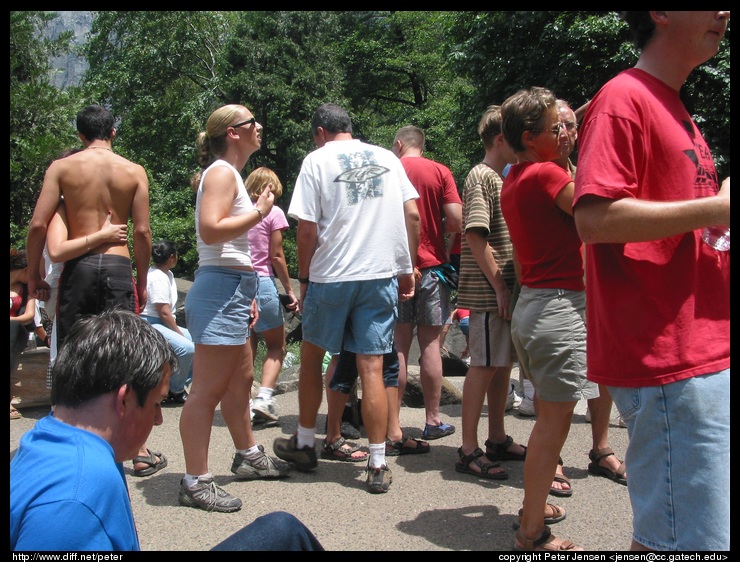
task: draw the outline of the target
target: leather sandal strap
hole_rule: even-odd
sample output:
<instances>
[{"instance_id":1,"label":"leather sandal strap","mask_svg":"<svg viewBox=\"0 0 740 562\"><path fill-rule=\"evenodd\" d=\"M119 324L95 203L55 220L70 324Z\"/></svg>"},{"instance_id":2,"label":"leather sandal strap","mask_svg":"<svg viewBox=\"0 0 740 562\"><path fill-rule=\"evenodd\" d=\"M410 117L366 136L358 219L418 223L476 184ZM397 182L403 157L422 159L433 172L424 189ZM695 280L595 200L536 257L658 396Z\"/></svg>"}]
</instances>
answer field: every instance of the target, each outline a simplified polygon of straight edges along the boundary
<instances>
[{"instance_id":1,"label":"leather sandal strap","mask_svg":"<svg viewBox=\"0 0 740 562\"><path fill-rule=\"evenodd\" d=\"M599 462L601 459L615 454L611 447L607 447L602 449L596 450L591 450L590 457L593 462Z\"/></svg>"},{"instance_id":2,"label":"leather sandal strap","mask_svg":"<svg viewBox=\"0 0 740 562\"><path fill-rule=\"evenodd\" d=\"M485 454L480 448L476 448L473 452L468 455L464 455L461 447L458 451L460 458L461 463L466 466L478 459Z\"/></svg>"}]
</instances>

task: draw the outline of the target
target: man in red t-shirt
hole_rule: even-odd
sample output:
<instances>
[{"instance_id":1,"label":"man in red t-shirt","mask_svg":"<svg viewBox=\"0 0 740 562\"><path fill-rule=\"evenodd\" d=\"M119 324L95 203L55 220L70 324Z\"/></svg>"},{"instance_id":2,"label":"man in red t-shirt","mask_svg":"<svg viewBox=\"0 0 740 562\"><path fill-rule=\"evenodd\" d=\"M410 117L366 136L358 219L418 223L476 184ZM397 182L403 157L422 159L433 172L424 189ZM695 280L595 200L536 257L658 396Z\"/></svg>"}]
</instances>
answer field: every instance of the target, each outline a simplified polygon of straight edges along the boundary
<instances>
[{"instance_id":1,"label":"man in red t-shirt","mask_svg":"<svg viewBox=\"0 0 740 562\"><path fill-rule=\"evenodd\" d=\"M730 254L713 249L700 239L704 227L730 224L730 180L719 183L710 150L678 94L692 70L715 55L726 30L730 11L652 12L623 12L641 52L637 65L610 80L591 101L582 125L573 209L579 235L586 244L588 379L607 386L628 428L630 441L626 454L633 519L632 550L726 551L730 545L730 438Z\"/></svg>"},{"instance_id":2,"label":"man in red t-shirt","mask_svg":"<svg viewBox=\"0 0 740 562\"><path fill-rule=\"evenodd\" d=\"M440 415L440 404L443 372L440 348L440 336L444 325L450 322L451 304L450 289L434 272L434 268L448 262L445 233L460 233L462 226L462 204L454 178L449 168L423 156L425 134L420 128L411 125L400 128L395 137L392 150L399 158L411 182L419 193L418 206L421 217L421 234L415 266L416 290L414 298L403 302L399 301L395 340L400 362L399 379L399 397L403 396L406 384L408 359L415 325L421 354L420 363L420 373L426 412L426 423L423 433L423 439L437 439L454 433L456 427L442 422Z\"/></svg>"}]
</instances>

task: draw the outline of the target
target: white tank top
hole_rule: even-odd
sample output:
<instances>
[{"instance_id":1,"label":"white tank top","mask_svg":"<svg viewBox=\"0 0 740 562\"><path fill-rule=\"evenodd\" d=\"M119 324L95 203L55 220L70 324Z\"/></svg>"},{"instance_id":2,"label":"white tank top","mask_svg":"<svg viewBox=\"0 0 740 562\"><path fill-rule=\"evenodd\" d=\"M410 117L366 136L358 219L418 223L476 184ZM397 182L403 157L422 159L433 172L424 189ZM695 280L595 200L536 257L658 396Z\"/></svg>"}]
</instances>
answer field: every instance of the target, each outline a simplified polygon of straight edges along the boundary
<instances>
[{"instance_id":1,"label":"white tank top","mask_svg":"<svg viewBox=\"0 0 740 562\"><path fill-rule=\"evenodd\" d=\"M215 161L203 172L197 193L195 215L195 224L197 240L197 248L199 255L199 266L239 267L243 266L252 267L251 257L247 231L233 240L223 243L207 244L201 239L199 224L200 207L203 193L203 183L208 172L216 166L227 166L232 170L237 187L237 192L228 216L239 216L252 210L254 206L248 195L239 171L228 163L220 159Z\"/></svg>"}]
</instances>

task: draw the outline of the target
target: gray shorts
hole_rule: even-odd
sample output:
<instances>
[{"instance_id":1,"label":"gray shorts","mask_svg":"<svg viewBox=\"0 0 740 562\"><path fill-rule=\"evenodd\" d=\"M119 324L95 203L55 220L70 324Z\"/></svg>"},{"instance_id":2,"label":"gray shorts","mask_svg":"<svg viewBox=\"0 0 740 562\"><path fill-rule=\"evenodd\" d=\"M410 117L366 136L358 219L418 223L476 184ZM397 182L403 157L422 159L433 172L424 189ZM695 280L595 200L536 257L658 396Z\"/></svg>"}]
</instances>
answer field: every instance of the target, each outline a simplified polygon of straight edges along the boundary
<instances>
[{"instance_id":1,"label":"gray shorts","mask_svg":"<svg viewBox=\"0 0 740 562\"><path fill-rule=\"evenodd\" d=\"M404 301L398 301L398 323L412 323L417 325L441 326L451 323L450 316L453 309L450 290L438 278L432 271L432 268L421 269L421 283L416 285L414 298Z\"/></svg>"},{"instance_id":2,"label":"gray shorts","mask_svg":"<svg viewBox=\"0 0 740 562\"><path fill-rule=\"evenodd\" d=\"M598 385L586 379L586 351L585 292L559 289L534 289L522 287L511 322L512 338L521 367L532 382L540 399L552 402L566 402L599 397Z\"/></svg>"}]
</instances>

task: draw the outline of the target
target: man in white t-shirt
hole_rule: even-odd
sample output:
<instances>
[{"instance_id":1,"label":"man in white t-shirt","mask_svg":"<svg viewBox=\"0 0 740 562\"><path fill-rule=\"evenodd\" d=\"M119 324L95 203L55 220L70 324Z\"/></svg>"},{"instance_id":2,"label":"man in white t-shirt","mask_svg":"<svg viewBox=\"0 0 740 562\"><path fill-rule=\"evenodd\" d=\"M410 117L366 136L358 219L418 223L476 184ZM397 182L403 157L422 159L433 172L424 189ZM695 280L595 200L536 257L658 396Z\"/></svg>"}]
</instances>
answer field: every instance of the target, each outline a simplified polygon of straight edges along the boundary
<instances>
[{"instance_id":1,"label":"man in white t-shirt","mask_svg":"<svg viewBox=\"0 0 740 562\"><path fill-rule=\"evenodd\" d=\"M399 161L391 151L353 138L350 117L344 109L334 104L324 104L318 108L312 120L312 133L317 148L304 159L287 214L299 221L297 235L303 335L299 387L299 422L297 433L289 439L277 438L273 447L277 456L294 464L298 470L309 471L317 466L315 446L316 418L323 396L322 361L326 351L337 355L343 348L355 353L363 390L362 413L370 450L367 473L367 485L371 493L387 492L393 478L385 460L388 406L383 380L383 355L392 349L396 303L414 295L413 267L420 230L420 218L416 203L418 195ZM323 451L329 454L345 444L341 438L333 443L323 442Z\"/></svg>"}]
</instances>

